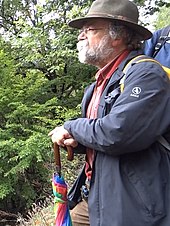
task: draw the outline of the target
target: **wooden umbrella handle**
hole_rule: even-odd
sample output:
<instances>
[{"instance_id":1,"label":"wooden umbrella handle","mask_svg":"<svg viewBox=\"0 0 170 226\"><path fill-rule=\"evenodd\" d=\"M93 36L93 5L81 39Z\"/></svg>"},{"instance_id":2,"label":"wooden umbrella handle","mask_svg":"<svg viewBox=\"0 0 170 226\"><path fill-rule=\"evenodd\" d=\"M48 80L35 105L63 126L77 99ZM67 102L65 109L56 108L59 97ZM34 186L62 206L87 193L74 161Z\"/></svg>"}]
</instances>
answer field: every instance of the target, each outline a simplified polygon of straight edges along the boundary
<instances>
[{"instance_id":1,"label":"wooden umbrella handle","mask_svg":"<svg viewBox=\"0 0 170 226\"><path fill-rule=\"evenodd\" d=\"M60 169L61 172L61 161L60 156L59 145L56 143L53 144L54 154L54 158L56 166L56 167Z\"/></svg>"},{"instance_id":2,"label":"wooden umbrella handle","mask_svg":"<svg viewBox=\"0 0 170 226\"><path fill-rule=\"evenodd\" d=\"M56 143L54 143L54 156L56 167L58 167L60 170L61 172L61 163L60 154L59 145ZM71 161L74 159L74 154L71 146L66 146L68 154L67 158L70 162Z\"/></svg>"},{"instance_id":3,"label":"wooden umbrella handle","mask_svg":"<svg viewBox=\"0 0 170 226\"><path fill-rule=\"evenodd\" d=\"M74 159L74 153L71 146L66 146L68 155L67 154L67 158L70 162L71 161Z\"/></svg>"}]
</instances>

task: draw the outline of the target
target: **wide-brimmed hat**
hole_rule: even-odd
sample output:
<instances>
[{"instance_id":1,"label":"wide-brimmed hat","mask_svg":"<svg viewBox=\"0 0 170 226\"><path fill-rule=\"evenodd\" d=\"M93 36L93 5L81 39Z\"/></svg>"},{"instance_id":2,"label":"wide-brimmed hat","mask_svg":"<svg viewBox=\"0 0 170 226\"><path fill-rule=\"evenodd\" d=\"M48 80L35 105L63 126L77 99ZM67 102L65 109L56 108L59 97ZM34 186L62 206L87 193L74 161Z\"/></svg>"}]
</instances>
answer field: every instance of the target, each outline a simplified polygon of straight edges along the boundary
<instances>
[{"instance_id":1,"label":"wide-brimmed hat","mask_svg":"<svg viewBox=\"0 0 170 226\"><path fill-rule=\"evenodd\" d=\"M149 30L142 26L138 24L139 13L138 10L137 6L132 2L127 0L97 0L92 3L92 4L86 16L81 18L77 18L72 20L68 23L68 25L74 28L78 28L79 29L83 27L85 23L92 19L97 18L104 19L108 19L112 21L119 21L120 23L129 27L141 36L141 40L145 40L151 38L152 34Z\"/></svg>"}]
</instances>

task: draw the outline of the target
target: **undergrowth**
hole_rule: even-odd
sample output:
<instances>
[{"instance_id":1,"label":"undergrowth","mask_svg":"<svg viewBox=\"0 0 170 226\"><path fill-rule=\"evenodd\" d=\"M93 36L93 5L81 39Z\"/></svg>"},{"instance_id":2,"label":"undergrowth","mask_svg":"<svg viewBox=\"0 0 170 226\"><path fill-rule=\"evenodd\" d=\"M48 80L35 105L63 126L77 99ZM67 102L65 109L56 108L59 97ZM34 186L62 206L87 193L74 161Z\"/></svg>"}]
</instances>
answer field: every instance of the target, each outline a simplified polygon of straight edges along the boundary
<instances>
[{"instance_id":1,"label":"undergrowth","mask_svg":"<svg viewBox=\"0 0 170 226\"><path fill-rule=\"evenodd\" d=\"M50 198L49 197L45 203L43 203L33 204L31 210L28 212L26 217L25 218L21 215L18 216L17 223L16 225L19 226L54 226L55 216L54 217L53 201L53 197Z\"/></svg>"}]
</instances>

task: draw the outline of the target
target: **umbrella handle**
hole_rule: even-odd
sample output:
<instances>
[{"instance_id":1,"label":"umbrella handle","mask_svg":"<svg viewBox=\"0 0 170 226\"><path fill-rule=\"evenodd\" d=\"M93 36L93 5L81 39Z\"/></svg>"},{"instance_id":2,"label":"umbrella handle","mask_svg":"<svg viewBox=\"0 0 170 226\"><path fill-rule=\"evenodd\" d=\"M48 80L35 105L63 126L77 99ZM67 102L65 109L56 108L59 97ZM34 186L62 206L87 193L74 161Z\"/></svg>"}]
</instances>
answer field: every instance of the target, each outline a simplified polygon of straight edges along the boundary
<instances>
[{"instance_id":1,"label":"umbrella handle","mask_svg":"<svg viewBox=\"0 0 170 226\"><path fill-rule=\"evenodd\" d=\"M74 159L74 153L71 146L66 146L68 154L67 158L70 162L71 161Z\"/></svg>"},{"instance_id":2,"label":"umbrella handle","mask_svg":"<svg viewBox=\"0 0 170 226\"><path fill-rule=\"evenodd\" d=\"M54 143L54 157L56 166L58 169L58 171L61 171L61 161L60 156L59 145L56 143ZM67 158L70 162L71 161L74 159L74 154L71 146L66 146L68 154Z\"/></svg>"},{"instance_id":3,"label":"umbrella handle","mask_svg":"<svg viewBox=\"0 0 170 226\"><path fill-rule=\"evenodd\" d=\"M61 161L60 156L59 145L56 143L54 143L53 146L54 152L54 156L55 162L57 169L57 171L61 171Z\"/></svg>"}]
</instances>

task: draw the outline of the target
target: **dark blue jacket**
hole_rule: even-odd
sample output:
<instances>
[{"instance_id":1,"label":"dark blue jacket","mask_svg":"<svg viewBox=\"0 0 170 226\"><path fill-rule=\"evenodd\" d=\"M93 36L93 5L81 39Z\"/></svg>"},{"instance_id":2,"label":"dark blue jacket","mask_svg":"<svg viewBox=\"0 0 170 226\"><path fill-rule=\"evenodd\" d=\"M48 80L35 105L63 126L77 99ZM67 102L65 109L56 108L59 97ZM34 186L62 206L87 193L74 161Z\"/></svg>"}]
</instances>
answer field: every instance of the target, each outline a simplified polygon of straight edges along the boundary
<instances>
[{"instance_id":1,"label":"dark blue jacket","mask_svg":"<svg viewBox=\"0 0 170 226\"><path fill-rule=\"evenodd\" d=\"M158 61L163 65L170 68L170 32L169 34L169 38L161 48L157 54L154 58ZM161 29L154 32L152 38L146 41L145 42L144 53L147 55L152 57L154 52L155 47L158 42L162 32L162 29ZM169 28L169 33L170 31L170 26L168 26Z\"/></svg>"},{"instance_id":2,"label":"dark blue jacket","mask_svg":"<svg viewBox=\"0 0 170 226\"><path fill-rule=\"evenodd\" d=\"M89 119L85 118L87 106L91 98L95 83L86 90L82 103L83 117L65 122L64 126L73 136L79 142L80 152L84 151L84 147L94 148L95 152L95 158L91 184L88 202L89 206L90 226L170 226L170 169L169 156L162 146L157 142L157 138L163 134L168 139L170 123L170 83L165 73L158 64L151 62L143 62L135 65L130 68L127 74L124 91L120 94L120 80L123 76L122 69L129 60L137 55L137 52L131 52L125 61L123 61L119 67L111 77L102 95L99 106L97 119Z\"/></svg>"}]
</instances>

